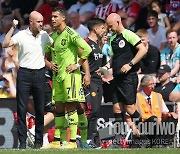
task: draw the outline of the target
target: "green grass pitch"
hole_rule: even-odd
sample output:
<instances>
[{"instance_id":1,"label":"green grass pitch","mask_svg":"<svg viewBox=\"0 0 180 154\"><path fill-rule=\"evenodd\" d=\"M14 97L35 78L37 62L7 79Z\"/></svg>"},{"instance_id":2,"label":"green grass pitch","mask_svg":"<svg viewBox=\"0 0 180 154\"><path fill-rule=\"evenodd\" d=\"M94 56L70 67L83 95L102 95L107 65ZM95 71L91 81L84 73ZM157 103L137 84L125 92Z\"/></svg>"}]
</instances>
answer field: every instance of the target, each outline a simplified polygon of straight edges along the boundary
<instances>
[{"instance_id":1,"label":"green grass pitch","mask_svg":"<svg viewBox=\"0 0 180 154\"><path fill-rule=\"evenodd\" d=\"M70 154L74 153L72 154L180 154L180 148L178 149L98 149L100 150L92 149L88 150L80 149L64 150L50 149L44 150L46 149L41 150L25 149L27 150L10 149L0 149L0 154L38 154Z\"/></svg>"}]
</instances>

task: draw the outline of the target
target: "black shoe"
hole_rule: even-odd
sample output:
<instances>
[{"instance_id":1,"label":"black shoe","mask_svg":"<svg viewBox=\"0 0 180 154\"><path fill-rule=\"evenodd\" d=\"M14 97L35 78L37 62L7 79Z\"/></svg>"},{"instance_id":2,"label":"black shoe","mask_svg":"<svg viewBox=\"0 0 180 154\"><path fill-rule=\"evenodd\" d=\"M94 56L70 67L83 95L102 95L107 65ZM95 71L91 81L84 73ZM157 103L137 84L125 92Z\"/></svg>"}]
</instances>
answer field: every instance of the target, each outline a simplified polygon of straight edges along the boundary
<instances>
[{"instance_id":1,"label":"black shoe","mask_svg":"<svg viewBox=\"0 0 180 154\"><path fill-rule=\"evenodd\" d=\"M19 148L20 149L26 149L26 143L20 143Z\"/></svg>"},{"instance_id":2,"label":"black shoe","mask_svg":"<svg viewBox=\"0 0 180 154\"><path fill-rule=\"evenodd\" d=\"M35 143L34 145L34 149L40 149L42 146L43 145L39 143Z\"/></svg>"}]
</instances>

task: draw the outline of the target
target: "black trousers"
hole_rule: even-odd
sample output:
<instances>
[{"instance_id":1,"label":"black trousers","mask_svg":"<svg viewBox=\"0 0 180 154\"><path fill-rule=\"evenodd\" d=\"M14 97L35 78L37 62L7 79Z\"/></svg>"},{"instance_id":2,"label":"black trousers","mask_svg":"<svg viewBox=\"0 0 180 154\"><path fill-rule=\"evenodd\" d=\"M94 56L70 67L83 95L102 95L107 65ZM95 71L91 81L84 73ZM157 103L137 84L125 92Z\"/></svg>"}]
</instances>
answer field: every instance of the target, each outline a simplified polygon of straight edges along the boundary
<instances>
[{"instance_id":1,"label":"black trousers","mask_svg":"<svg viewBox=\"0 0 180 154\"><path fill-rule=\"evenodd\" d=\"M44 121L44 111L45 91L45 86L46 82L45 75L45 70L44 68L37 70L28 69L20 67L17 74L17 104L18 124L18 135L20 143L26 143L27 134L26 117L28 100L31 93L33 95L34 103L35 115L36 119L35 120L35 142L38 143L42 144L43 142Z\"/></svg>"},{"instance_id":2,"label":"black trousers","mask_svg":"<svg viewBox=\"0 0 180 154\"><path fill-rule=\"evenodd\" d=\"M93 134L97 132L97 120L99 116L101 104L102 98L103 93L102 84L101 82L95 82L91 80L91 83L88 89L85 89L85 94L86 98L87 108L88 111L86 113L88 112L87 116L88 122L88 139L93 139Z\"/></svg>"}]
</instances>

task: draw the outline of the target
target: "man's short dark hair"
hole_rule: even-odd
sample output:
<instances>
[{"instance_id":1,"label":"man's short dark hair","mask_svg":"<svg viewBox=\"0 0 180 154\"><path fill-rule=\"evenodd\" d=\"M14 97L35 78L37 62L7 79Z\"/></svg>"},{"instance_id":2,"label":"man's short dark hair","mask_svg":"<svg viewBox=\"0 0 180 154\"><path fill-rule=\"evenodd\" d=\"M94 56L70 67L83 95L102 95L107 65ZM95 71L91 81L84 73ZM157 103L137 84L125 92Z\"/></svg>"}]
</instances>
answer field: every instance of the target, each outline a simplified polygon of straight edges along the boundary
<instances>
[{"instance_id":1,"label":"man's short dark hair","mask_svg":"<svg viewBox=\"0 0 180 154\"><path fill-rule=\"evenodd\" d=\"M56 7L54 8L53 8L52 12L56 12L56 11L65 16L66 16L66 10L63 8Z\"/></svg>"},{"instance_id":2,"label":"man's short dark hair","mask_svg":"<svg viewBox=\"0 0 180 154\"><path fill-rule=\"evenodd\" d=\"M149 12L148 10L147 18L153 16L151 17L156 17L158 20L158 13L156 11L152 10L150 10Z\"/></svg>"},{"instance_id":3,"label":"man's short dark hair","mask_svg":"<svg viewBox=\"0 0 180 154\"><path fill-rule=\"evenodd\" d=\"M99 25L105 24L105 21L103 19L97 18L93 18L88 22L87 26L90 32L91 31L92 31L94 27L94 26Z\"/></svg>"}]
</instances>

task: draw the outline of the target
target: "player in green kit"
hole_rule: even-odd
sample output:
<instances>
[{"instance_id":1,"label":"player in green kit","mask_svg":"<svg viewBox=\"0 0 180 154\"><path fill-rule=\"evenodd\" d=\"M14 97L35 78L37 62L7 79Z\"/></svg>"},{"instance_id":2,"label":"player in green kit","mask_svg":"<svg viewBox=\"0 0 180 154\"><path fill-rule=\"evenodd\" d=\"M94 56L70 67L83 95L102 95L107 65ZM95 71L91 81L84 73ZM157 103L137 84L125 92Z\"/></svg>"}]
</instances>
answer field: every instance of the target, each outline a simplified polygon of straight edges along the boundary
<instances>
[{"instance_id":1,"label":"player in green kit","mask_svg":"<svg viewBox=\"0 0 180 154\"><path fill-rule=\"evenodd\" d=\"M47 49L46 53L50 52L54 52L54 57L51 58L54 63L50 66L53 71L58 73L54 73L53 84L55 94L54 95L56 109L55 120L55 124L59 131L61 132L65 122L65 109L67 110L68 116L68 120L70 131L70 142L62 148L77 148L76 142L76 137L78 122L78 117L76 108L77 102L85 102L84 92L82 86L82 79L80 70L80 66L85 62L89 55L92 50L90 46L81 38L79 34L72 29L66 25L66 19L65 10L57 8L55 8L52 13L52 24L56 31L51 36L54 41L53 46L49 46L49 50ZM81 49L83 52L78 60L78 50ZM87 72L86 69L90 69L84 65L85 72ZM89 78L91 76L88 74L85 75Z\"/></svg>"}]
</instances>

